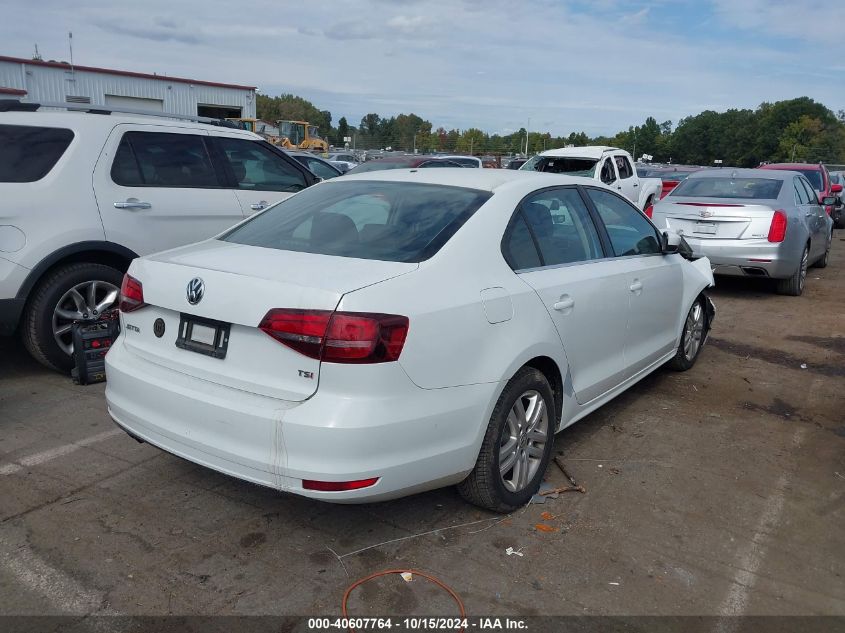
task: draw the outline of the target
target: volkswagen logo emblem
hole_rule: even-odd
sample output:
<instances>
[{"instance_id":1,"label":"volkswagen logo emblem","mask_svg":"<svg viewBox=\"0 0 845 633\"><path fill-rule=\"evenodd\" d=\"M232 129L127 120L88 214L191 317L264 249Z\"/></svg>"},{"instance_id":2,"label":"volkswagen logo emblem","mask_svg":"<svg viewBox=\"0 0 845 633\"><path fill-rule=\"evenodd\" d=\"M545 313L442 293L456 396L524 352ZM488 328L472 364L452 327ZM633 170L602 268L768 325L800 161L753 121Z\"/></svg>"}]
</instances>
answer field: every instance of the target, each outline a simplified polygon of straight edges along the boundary
<instances>
[{"instance_id":1,"label":"volkswagen logo emblem","mask_svg":"<svg viewBox=\"0 0 845 633\"><path fill-rule=\"evenodd\" d=\"M205 288L203 280L199 277L195 277L187 284L187 301L192 305L198 304L203 298Z\"/></svg>"},{"instance_id":2,"label":"volkswagen logo emblem","mask_svg":"<svg viewBox=\"0 0 845 633\"><path fill-rule=\"evenodd\" d=\"M703 218L708 218L713 216L713 212L707 210L704 210L700 211L700 216Z\"/></svg>"}]
</instances>

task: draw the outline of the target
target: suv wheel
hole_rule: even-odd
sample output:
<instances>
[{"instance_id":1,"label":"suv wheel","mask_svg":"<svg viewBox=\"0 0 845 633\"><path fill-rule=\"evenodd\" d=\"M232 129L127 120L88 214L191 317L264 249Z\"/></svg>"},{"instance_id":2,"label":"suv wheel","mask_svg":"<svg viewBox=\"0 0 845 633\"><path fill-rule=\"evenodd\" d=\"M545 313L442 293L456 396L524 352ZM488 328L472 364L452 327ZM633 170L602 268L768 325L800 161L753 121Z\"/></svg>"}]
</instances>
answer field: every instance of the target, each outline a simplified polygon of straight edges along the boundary
<instances>
[{"instance_id":1,"label":"suv wheel","mask_svg":"<svg viewBox=\"0 0 845 633\"><path fill-rule=\"evenodd\" d=\"M21 331L24 344L32 356L47 367L65 372L73 366L71 326L74 321L95 321L105 311L116 306L123 274L118 270L109 266L91 263L78 263L59 267L46 275L34 289L26 306Z\"/></svg>"}]
</instances>

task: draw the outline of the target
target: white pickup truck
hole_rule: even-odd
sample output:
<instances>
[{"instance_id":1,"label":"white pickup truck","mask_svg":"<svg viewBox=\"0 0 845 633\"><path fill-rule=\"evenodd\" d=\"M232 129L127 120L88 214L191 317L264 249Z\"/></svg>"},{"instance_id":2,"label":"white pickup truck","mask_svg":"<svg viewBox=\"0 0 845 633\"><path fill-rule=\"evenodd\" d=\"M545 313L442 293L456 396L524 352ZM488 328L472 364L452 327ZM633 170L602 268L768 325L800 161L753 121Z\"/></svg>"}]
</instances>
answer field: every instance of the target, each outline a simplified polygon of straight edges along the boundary
<instances>
[{"instance_id":1,"label":"white pickup truck","mask_svg":"<svg viewBox=\"0 0 845 633\"><path fill-rule=\"evenodd\" d=\"M640 209L644 211L651 205L659 201L663 182L657 178L639 178L630 154L626 151L614 147L598 146L583 146L548 150L531 158L519 169L523 170L562 174L592 178L616 189Z\"/></svg>"}]
</instances>

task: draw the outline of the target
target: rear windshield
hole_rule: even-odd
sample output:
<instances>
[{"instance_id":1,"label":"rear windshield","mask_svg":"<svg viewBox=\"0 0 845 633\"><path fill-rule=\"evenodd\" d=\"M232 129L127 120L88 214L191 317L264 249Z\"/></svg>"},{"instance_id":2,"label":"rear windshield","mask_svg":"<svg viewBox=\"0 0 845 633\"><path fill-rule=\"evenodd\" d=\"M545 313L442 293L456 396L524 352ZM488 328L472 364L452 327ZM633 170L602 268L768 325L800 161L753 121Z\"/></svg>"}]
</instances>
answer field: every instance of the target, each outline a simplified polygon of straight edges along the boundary
<instances>
[{"instance_id":1,"label":"rear windshield","mask_svg":"<svg viewBox=\"0 0 845 633\"><path fill-rule=\"evenodd\" d=\"M394 182L335 181L310 188L272 207L223 236L224 241L253 246L319 254L399 262L420 262L434 255L492 194L488 192L440 185Z\"/></svg>"},{"instance_id":2,"label":"rear windshield","mask_svg":"<svg viewBox=\"0 0 845 633\"><path fill-rule=\"evenodd\" d=\"M821 172L817 170L795 170L803 175L808 179L812 186L817 192L821 192L823 189Z\"/></svg>"},{"instance_id":3,"label":"rear windshield","mask_svg":"<svg viewBox=\"0 0 845 633\"><path fill-rule=\"evenodd\" d=\"M9 183L18 183L35 182L47 175L67 149L75 134L70 129L12 125L0 125L0 182Z\"/></svg>"},{"instance_id":4,"label":"rear windshield","mask_svg":"<svg viewBox=\"0 0 845 633\"><path fill-rule=\"evenodd\" d=\"M763 178L747 178L710 177L706 178L689 178L680 183L669 195L673 197L727 198L748 199L777 199L782 186L782 181Z\"/></svg>"},{"instance_id":5,"label":"rear windshield","mask_svg":"<svg viewBox=\"0 0 845 633\"><path fill-rule=\"evenodd\" d=\"M580 176L593 177L598 160L594 159L563 157L545 156L538 155L527 161L521 168L523 170L562 174L566 174L574 176Z\"/></svg>"}]
</instances>

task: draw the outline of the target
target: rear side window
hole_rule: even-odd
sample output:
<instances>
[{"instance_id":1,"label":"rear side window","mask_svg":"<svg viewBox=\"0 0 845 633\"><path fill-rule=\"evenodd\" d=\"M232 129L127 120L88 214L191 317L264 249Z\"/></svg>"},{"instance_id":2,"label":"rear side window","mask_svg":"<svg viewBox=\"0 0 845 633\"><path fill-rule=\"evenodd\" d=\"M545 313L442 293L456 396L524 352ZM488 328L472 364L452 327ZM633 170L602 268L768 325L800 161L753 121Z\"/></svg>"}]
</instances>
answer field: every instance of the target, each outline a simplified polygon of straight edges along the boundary
<instances>
[{"instance_id":1,"label":"rear side window","mask_svg":"<svg viewBox=\"0 0 845 633\"><path fill-rule=\"evenodd\" d=\"M0 182L9 183L24 183L38 181L47 175L64 153L75 136L70 129L12 125L0 125Z\"/></svg>"},{"instance_id":2,"label":"rear side window","mask_svg":"<svg viewBox=\"0 0 845 633\"><path fill-rule=\"evenodd\" d=\"M626 179L633 176L633 169L626 156L616 156L615 160L619 174L620 179Z\"/></svg>"},{"instance_id":3,"label":"rear side window","mask_svg":"<svg viewBox=\"0 0 845 633\"><path fill-rule=\"evenodd\" d=\"M508 265L515 271L540 267L542 264L534 242L523 216L520 212L516 217L508 233L503 241L503 254Z\"/></svg>"},{"instance_id":4,"label":"rear side window","mask_svg":"<svg viewBox=\"0 0 845 633\"><path fill-rule=\"evenodd\" d=\"M232 172L238 189L264 191L298 192L308 185L302 172L284 158L262 142L216 136L215 141L225 157Z\"/></svg>"},{"instance_id":5,"label":"rear side window","mask_svg":"<svg viewBox=\"0 0 845 633\"><path fill-rule=\"evenodd\" d=\"M795 194L795 198L796 204L800 205L809 204L811 200L801 178L795 177L793 181L794 188Z\"/></svg>"},{"instance_id":6,"label":"rear side window","mask_svg":"<svg viewBox=\"0 0 845 633\"><path fill-rule=\"evenodd\" d=\"M391 182L344 181L340 179L306 190L272 207L235 228L221 239L228 242L284 250L367 259L401 262L420 262L434 255L492 194L471 189L427 184Z\"/></svg>"},{"instance_id":7,"label":"rear side window","mask_svg":"<svg viewBox=\"0 0 845 633\"><path fill-rule=\"evenodd\" d=\"M783 183L780 179L758 178L733 178L727 177L718 177L690 178L683 181L669 194L674 197L730 198L743 199L763 199L772 200L778 198Z\"/></svg>"},{"instance_id":8,"label":"rear side window","mask_svg":"<svg viewBox=\"0 0 845 633\"><path fill-rule=\"evenodd\" d=\"M521 205L522 212L540 249L543 265L548 266L588 261L604 257L599 237L586 206L575 188L559 188L539 192L525 199Z\"/></svg>"},{"instance_id":9,"label":"rear side window","mask_svg":"<svg viewBox=\"0 0 845 633\"><path fill-rule=\"evenodd\" d=\"M130 187L207 188L214 188L220 186L209 156L203 136L187 134L133 131L124 134L115 156L111 171L112 180L118 185Z\"/></svg>"},{"instance_id":10,"label":"rear side window","mask_svg":"<svg viewBox=\"0 0 845 633\"><path fill-rule=\"evenodd\" d=\"M610 192L592 188L587 188L588 195L594 204L606 229L616 256L624 256L656 254L662 251L656 230L643 214L628 202Z\"/></svg>"}]
</instances>

